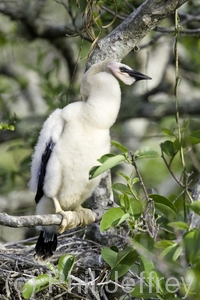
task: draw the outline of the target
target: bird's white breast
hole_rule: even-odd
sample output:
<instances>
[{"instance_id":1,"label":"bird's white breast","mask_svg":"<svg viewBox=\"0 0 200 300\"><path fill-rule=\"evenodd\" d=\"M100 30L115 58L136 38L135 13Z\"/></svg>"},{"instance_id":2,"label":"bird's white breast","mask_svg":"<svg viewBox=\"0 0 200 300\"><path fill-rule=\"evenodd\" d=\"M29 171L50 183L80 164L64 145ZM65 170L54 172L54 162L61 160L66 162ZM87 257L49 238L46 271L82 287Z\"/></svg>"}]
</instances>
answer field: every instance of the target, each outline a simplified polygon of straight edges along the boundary
<instances>
[{"instance_id":1,"label":"bird's white breast","mask_svg":"<svg viewBox=\"0 0 200 300\"><path fill-rule=\"evenodd\" d=\"M63 111L63 116L68 122L66 121L61 135L55 146L49 161L45 178L44 190L46 195L49 197L57 197L63 209L67 210L76 208L78 206L86 199L90 196L93 191L100 181L100 177L95 179L89 180L89 171L93 166L98 165L97 159L106 153L109 153L110 149L110 140L109 129L100 129L90 126L82 117L80 112L83 102L80 102L75 105L68 105Z\"/></svg>"}]
</instances>

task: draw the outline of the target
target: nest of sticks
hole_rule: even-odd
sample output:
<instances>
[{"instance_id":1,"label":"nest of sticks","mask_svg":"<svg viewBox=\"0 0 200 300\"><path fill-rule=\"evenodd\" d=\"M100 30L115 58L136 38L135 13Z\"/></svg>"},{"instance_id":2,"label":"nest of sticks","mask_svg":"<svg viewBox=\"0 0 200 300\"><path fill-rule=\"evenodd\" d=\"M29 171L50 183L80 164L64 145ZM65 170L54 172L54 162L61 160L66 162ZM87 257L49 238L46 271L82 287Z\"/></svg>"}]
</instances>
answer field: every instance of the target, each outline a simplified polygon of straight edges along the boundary
<instances>
[{"instance_id":1,"label":"nest of sticks","mask_svg":"<svg viewBox=\"0 0 200 300\"><path fill-rule=\"evenodd\" d=\"M75 262L74 267L70 276L70 287L62 284L54 284L39 292L32 295L30 299L60 299L84 299L91 300L96 299L114 299L115 295L112 294L110 298L105 291L105 286L111 284L109 277L109 268L105 261L101 258L101 249L102 245L110 246L115 245L122 248L126 242L126 236L112 232L105 234L100 233L98 224L94 224L82 229L72 230L58 237L58 247L50 262L57 268L59 258L65 254L70 254L75 256ZM38 264L34 259L34 249L37 237L33 237L22 241L9 243L0 244L0 300L13 300L24 299L22 295L22 288L25 282L32 278L36 278L39 274L48 274L53 277L56 276L47 265Z\"/></svg>"}]
</instances>

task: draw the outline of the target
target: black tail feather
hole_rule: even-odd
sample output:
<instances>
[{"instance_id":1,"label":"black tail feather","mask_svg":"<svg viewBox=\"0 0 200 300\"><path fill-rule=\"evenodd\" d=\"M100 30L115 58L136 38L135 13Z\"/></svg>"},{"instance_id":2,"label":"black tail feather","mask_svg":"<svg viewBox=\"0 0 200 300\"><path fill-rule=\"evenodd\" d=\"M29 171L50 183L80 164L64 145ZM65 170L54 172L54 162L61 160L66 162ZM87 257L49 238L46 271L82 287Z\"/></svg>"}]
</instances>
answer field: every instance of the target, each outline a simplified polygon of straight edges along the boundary
<instances>
[{"instance_id":1,"label":"black tail feather","mask_svg":"<svg viewBox=\"0 0 200 300\"><path fill-rule=\"evenodd\" d=\"M57 234L49 232L43 231L41 231L36 244L35 249L36 253L35 254L35 259L41 262L42 261L44 262L50 259L55 251L57 247Z\"/></svg>"}]
</instances>

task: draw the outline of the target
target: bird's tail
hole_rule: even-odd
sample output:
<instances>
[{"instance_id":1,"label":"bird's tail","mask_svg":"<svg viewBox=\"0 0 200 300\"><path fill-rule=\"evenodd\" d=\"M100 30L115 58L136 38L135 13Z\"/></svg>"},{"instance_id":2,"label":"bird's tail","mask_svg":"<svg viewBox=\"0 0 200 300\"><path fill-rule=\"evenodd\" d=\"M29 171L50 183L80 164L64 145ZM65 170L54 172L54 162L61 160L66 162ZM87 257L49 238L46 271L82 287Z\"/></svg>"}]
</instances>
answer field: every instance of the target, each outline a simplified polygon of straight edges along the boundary
<instances>
[{"instance_id":1,"label":"bird's tail","mask_svg":"<svg viewBox=\"0 0 200 300\"><path fill-rule=\"evenodd\" d=\"M41 263L44 263L50 259L55 251L57 246L57 234L52 232L49 232L44 230L42 231L41 231L36 244L35 249L36 252L34 257L35 257L36 260Z\"/></svg>"}]
</instances>

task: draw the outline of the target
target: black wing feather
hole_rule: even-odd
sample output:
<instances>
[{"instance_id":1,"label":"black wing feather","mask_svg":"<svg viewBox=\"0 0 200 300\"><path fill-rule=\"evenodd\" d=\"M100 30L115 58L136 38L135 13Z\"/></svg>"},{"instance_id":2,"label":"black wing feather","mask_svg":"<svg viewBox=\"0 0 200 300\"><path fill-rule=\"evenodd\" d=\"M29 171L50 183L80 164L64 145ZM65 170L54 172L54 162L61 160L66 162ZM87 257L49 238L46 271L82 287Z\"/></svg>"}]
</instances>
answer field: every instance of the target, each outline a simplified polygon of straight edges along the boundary
<instances>
[{"instance_id":1,"label":"black wing feather","mask_svg":"<svg viewBox=\"0 0 200 300\"><path fill-rule=\"evenodd\" d=\"M43 188L44 184L44 179L45 177L47 164L51 155L53 149L55 145L55 144L51 139L46 145L46 147L44 152L42 155L41 160L40 171L39 169L38 179L37 192L35 198L36 203L38 203L40 199L41 199L44 194Z\"/></svg>"}]
</instances>

